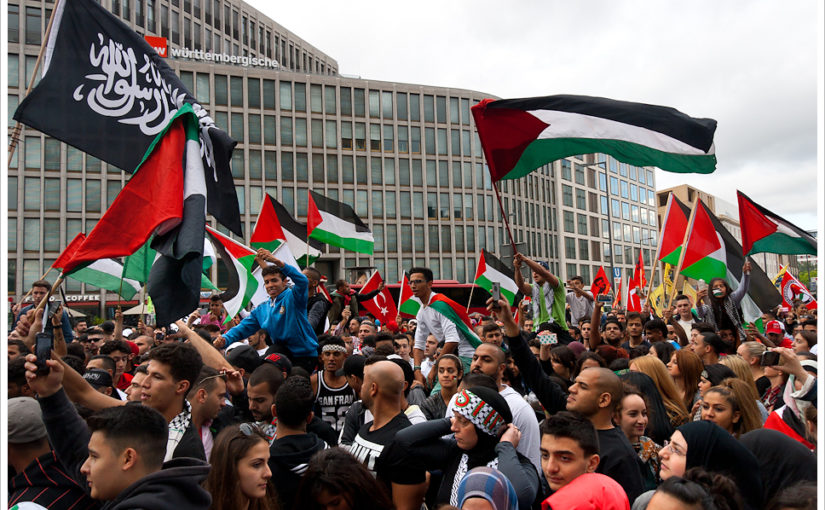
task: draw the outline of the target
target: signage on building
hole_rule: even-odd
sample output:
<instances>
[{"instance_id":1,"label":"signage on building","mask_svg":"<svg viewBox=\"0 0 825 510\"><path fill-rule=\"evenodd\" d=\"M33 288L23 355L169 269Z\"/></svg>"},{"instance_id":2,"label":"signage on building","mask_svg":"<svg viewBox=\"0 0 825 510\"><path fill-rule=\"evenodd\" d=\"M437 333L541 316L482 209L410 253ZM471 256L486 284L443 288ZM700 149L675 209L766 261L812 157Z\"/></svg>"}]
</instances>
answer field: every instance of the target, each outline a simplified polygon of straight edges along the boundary
<instances>
[{"instance_id":1,"label":"signage on building","mask_svg":"<svg viewBox=\"0 0 825 510\"><path fill-rule=\"evenodd\" d=\"M281 67L277 61L272 59L247 56L240 56L201 50L194 50L187 48L169 48L167 38L151 36L145 36L145 40L156 50L161 57L185 58L195 60L224 63L238 64L242 66L278 68Z\"/></svg>"},{"instance_id":2,"label":"signage on building","mask_svg":"<svg viewBox=\"0 0 825 510\"><path fill-rule=\"evenodd\" d=\"M145 39L149 44L161 57L166 58L167 56L167 39L164 37L149 36L145 36Z\"/></svg>"},{"instance_id":3,"label":"signage on building","mask_svg":"<svg viewBox=\"0 0 825 510\"><path fill-rule=\"evenodd\" d=\"M99 302L101 297L97 294L67 294L65 297L67 302ZM49 297L49 301L52 302L60 298L54 295ZM33 298L30 296L25 299L25 302L32 302ZM12 302L12 298L10 296L9 300Z\"/></svg>"}]
</instances>

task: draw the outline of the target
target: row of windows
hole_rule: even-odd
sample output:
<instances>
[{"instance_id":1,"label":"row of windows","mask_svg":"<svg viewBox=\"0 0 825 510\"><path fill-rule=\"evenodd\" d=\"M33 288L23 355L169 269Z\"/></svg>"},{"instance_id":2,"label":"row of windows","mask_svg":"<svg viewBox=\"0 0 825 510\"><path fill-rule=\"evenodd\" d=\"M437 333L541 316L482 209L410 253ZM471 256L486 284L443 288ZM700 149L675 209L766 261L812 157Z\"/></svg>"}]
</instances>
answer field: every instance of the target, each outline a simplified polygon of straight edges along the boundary
<instances>
[{"instance_id":1,"label":"row of windows","mask_svg":"<svg viewBox=\"0 0 825 510\"><path fill-rule=\"evenodd\" d=\"M451 97L438 95L375 90L333 85L309 84L309 95L306 83L248 77L244 87L244 77L186 71L180 71L181 81L202 104L210 104L214 93L214 104L218 106L229 106L247 109L276 109L327 114L419 122L471 125L470 98Z\"/></svg>"}]
</instances>

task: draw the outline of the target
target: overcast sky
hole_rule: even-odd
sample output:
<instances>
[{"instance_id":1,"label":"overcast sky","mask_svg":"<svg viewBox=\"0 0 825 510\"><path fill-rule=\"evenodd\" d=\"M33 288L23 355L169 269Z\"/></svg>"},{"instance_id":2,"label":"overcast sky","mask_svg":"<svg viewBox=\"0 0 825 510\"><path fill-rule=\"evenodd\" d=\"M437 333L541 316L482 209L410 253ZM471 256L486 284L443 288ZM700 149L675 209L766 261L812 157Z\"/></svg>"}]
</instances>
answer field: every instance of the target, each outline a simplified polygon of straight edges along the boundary
<instances>
[{"instance_id":1,"label":"overcast sky","mask_svg":"<svg viewBox=\"0 0 825 510\"><path fill-rule=\"evenodd\" d=\"M690 116L716 118L717 171L710 175L679 175L657 170L657 189L687 183L735 204L737 188L765 207L806 229L817 229L817 52L823 11L814 0L787 2L744 0L673 2L649 1L434 1L278 2L251 0L252 5L339 62L339 72L368 79L470 89L505 98L528 97L563 93L589 95L675 107Z\"/></svg>"}]
</instances>

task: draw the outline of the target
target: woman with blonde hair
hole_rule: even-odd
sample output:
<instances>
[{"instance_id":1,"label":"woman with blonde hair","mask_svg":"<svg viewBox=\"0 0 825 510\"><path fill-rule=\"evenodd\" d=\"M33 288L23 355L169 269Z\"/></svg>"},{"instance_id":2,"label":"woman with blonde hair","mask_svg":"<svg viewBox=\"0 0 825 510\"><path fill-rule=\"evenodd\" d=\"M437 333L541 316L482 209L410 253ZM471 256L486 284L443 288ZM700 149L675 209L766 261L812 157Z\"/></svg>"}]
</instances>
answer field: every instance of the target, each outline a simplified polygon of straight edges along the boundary
<instances>
[{"instance_id":1,"label":"woman with blonde hair","mask_svg":"<svg viewBox=\"0 0 825 510\"><path fill-rule=\"evenodd\" d=\"M687 409L692 409L694 404L698 399L698 391L701 374L704 369L704 365L701 359L694 353L687 349L680 349L673 354L670 361L667 366L668 371L673 381L676 386L682 401Z\"/></svg>"},{"instance_id":2,"label":"woman with blonde hair","mask_svg":"<svg viewBox=\"0 0 825 510\"><path fill-rule=\"evenodd\" d=\"M671 425L675 428L688 421L689 415L678 389L672 378L671 378L665 365L662 361L655 357L649 356L640 356L630 361L630 370L644 373L652 379L662 398Z\"/></svg>"},{"instance_id":3,"label":"woman with blonde hair","mask_svg":"<svg viewBox=\"0 0 825 510\"><path fill-rule=\"evenodd\" d=\"M736 439L748 432L762 427L762 419L751 390L745 382L737 378L727 378L720 384L705 391L701 407L701 418L715 423L732 434Z\"/></svg>"}]
</instances>

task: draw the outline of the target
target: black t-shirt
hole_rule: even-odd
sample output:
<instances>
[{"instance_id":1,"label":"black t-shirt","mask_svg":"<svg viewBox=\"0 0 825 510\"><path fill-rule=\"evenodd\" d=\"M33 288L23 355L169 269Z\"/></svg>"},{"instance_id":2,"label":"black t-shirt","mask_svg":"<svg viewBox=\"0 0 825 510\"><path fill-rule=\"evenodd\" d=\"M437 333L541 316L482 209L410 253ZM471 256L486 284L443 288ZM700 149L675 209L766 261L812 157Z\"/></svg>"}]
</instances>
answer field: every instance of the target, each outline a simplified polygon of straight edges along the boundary
<instances>
[{"instance_id":1,"label":"black t-shirt","mask_svg":"<svg viewBox=\"0 0 825 510\"><path fill-rule=\"evenodd\" d=\"M374 476L381 480L387 481L389 472L397 473L401 470L395 465L402 456L389 455L392 443L397 432L411 425L410 421L403 412L397 415L389 422L378 430L370 431L373 421L365 423L360 429L349 448L351 453L371 471ZM412 484L424 482L425 477L423 471L410 468L402 479L398 479L397 474L393 474L393 481L402 484Z\"/></svg>"},{"instance_id":2,"label":"black t-shirt","mask_svg":"<svg viewBox=\"0 0 825 510\"><path fill-rule=\"evenodd\" d=\"M618 427L605 430L598 430L600 462L595 472L608 476L620 484L625 491L631 504L643 492L642 463L626 436Z\"/></svg>"}]
</instances>

